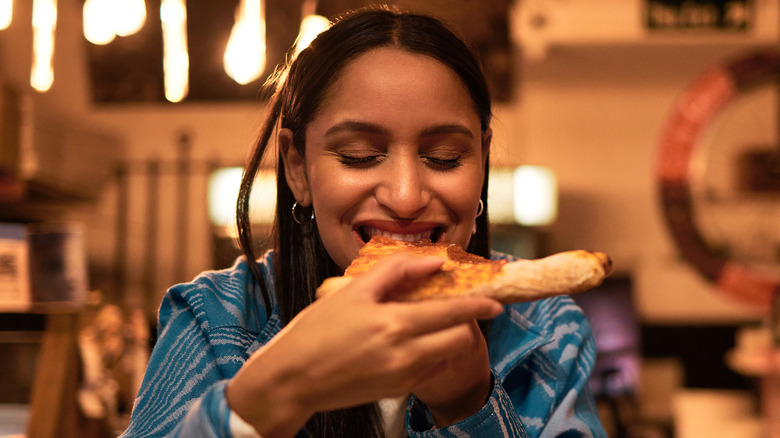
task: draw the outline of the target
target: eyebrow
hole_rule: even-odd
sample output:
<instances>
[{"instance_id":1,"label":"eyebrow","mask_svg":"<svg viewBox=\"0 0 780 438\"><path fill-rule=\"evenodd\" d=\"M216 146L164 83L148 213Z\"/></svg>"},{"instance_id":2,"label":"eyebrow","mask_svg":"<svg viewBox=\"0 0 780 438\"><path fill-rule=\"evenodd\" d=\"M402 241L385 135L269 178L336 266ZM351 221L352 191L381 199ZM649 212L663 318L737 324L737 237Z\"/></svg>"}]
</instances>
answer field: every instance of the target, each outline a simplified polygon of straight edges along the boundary
<instances>
[{"instance_id":1,"label":"eyebrow","mask_svg":"<svg viewBox=\"0 0 780 438\"><path fill-rule=\"evenodd\" d=\"M379 134L388 134L387 130L378 125L370 123L357 121L348 120L339 123L331 127L326 131L325 136L336 134L342 132L361 132Z\"/></svg>"},{"instance_id":2,"label":"eyebrow","mask_svg":"<svg viewBox=\"0 0 780 438\"><path fill-rule=\"evenodd\" d=\"M422 136L434 135L447 134L462 134L467 136L473 138L473 133L465 125L459 124L444 124L442 125L435 125L425 129L422 133Z\"/></svg>"},{"instance_id":3,"label":"eyebrow","mask_svg":"<svg viewBox=\"0 0 780 438\"><path fill-rule=\"evenodd\" d=\"M386 135L390 133L388 130L376 124L352 120L348 120L339 123L331 127L326 131L325 136L336 134L342 132L361 132ZM427 127L422 131L421 136L426 136L446 134L461 134L473 138L473 134L469 128L461 124L443 124Z\"/></svg>"}]
</instances>

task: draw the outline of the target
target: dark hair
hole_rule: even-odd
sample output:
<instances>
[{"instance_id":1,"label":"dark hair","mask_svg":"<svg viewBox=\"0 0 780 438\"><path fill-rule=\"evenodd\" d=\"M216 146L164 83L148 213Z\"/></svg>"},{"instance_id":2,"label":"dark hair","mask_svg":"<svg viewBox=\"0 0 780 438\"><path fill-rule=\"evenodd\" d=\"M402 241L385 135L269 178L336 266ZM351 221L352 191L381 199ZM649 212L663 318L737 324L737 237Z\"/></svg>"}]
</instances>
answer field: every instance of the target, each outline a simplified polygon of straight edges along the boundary
<instances>
[{"instance_id":1,"label":"dark hair","mask_svg":"<svg viewBox=\"0 0 780 438\"><path fill-rule=\"evenodd\" d=\"M490 98L486 82L478 61L463 41L438 20L428 16L375 7L362 9L348 14L335 21L330 28L322 33L277 76L279 82L268 103L269 108L253 151L247 162L240 188L237 207L238 240L265 300L270 315L271 301L257 265L249 217L249 202L252 185L277 125L293 132L293 144L303 156L305 144L305 128L320 108L324 94L346 64L357 56L374 48L391 47L432 57L453 69L467 89L480 119L483 136L488 129L492 115ZM300 226L293 220L292 209L295 199L286 181L282 158L277 156L277 203L273 234L275 255L275 287L282 323L286 324L299 312L313 301L315 290L325 278L343 273L327 254L314 224ZM375 407L370 405L313 416L308 425L309 431L316 436L382 436ZM485 257L490 256L487 215L487 192L488 164L486 160L484 181L481 195L485 213L477 218L477 231L466 250Z\"/></svg>"}]
</instances>

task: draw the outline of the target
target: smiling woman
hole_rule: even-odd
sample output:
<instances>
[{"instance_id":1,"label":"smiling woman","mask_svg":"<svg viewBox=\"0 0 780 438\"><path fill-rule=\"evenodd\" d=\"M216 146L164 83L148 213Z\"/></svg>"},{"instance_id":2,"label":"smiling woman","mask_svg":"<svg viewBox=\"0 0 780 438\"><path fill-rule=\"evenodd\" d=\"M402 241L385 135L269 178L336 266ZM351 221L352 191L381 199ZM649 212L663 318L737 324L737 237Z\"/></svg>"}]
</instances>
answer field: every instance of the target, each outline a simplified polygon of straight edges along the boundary
<instances>
[{"instance_id":1,"label":"smiling woman","mask_svg":"<svg viewBox=\"0 0 780 438\"><path fill-rule=\"evenodd\" d=\"M587 382L595 357L594 338L580 308L568 296L504 305L490 298L474 296L400 303L391 298L443 269L441 259L396 253L384 259L328 296L315 300L316 289L328 278L342 274L371 236L383 235L406 241L427 240L443 245L454 244L485 258L508 260L509 256L490 251L486 210L491 128L491 99L479 63L464 43L434 17L372 7L345 15L319 36L280 73L259 138L245 168L238 197L237 224L243 256L229 269L204 273L192 282L171 287L161 305L159 336L125 436L233 436L398 437L481 436L485 437L604 436ZM276 202L273 248L258 259L251 230L250 197L263 160L276 146L277 155Z\"/></svg>"},{"instance_id":2,"label":"smiling woman","mask_svg":"<svg viewBox=\"0 0 780 438\"><path fill-rule=\"evenodd\" d=\"M456 75L442 63L432 58L391 48L379 48L359 56L344 68L330 88L329 96L306 128L306 147L302 154L293 144L293 131L283 127L279 137L288 182L297 200L304 206L312 205L316 214L319 234L329 255L342 270L356 257L360 248L372 234L396 235L403 240L415 240L422 237L468 246L477 214L490 140L490 130L482 133L480 120L469 95Z\"/></svg>"}]
</instances>

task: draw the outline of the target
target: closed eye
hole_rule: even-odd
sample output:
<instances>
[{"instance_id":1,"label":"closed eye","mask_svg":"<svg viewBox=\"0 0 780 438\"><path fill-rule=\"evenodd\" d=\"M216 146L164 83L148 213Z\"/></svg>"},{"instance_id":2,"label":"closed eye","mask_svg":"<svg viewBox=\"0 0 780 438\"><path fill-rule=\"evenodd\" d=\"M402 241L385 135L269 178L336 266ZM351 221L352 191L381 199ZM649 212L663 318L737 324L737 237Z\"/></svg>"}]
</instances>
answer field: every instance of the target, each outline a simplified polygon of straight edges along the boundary
<instances>
[{"instance_id":1,"label":"closed eye","mask_svg":"<svg viewBox=\"0 0 780 438\"><path fill-rule=\"evenodd\" d=\"M459 156L452 158L442 158L427 156L423 156L422 160L434 169L439 170L447 170L456 168L462 165L461 157Z\"/></svg>"},{"instance_id":2,"label":"closed eye","mask_svg":"<svg viewBox=\"0 0 780 438\"><path fill-rule=\"evenodd\" d=\"M354 156L339 154L339 161L346 166L360 168L368 167L381 161L385 157L382 155Z\"/></svg>"}]
</instances>

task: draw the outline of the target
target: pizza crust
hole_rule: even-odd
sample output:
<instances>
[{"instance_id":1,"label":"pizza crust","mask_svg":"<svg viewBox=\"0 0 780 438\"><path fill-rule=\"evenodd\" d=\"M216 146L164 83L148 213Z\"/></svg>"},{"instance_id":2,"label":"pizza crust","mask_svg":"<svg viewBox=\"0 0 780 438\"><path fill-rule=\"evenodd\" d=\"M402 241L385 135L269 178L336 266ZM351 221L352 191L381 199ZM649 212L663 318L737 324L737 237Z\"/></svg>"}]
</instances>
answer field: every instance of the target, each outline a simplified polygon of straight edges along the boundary
<instances>
[{"instance_id":1,"label":"pizza crust","mask_svg":"<svg viewBox=\"0 0 780 438\"><path fill-rule=\"evenodd\" d=\"M502 260L489 260L467 252L457 245L434 244L429 242L403 242L380 236L376 236L360 250L358 256L347 269L343 276L329 278L319 287L316 293L319 299L346 286L356 276L366 271L386 256L399 251L418 256L437 256L445 260L441 270L389 298L395 301L415 301L443 297L482 295L507 303L530 301L557 295L573 294L598 286L609 273L612 265L610 258L604 253L581 250L567 251L536 260L520 260L509 262Z\"/></svg>"}]
</instances>

